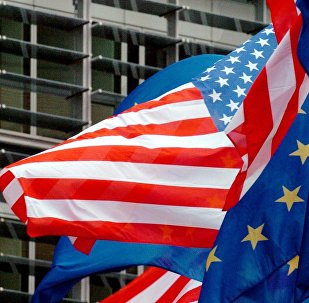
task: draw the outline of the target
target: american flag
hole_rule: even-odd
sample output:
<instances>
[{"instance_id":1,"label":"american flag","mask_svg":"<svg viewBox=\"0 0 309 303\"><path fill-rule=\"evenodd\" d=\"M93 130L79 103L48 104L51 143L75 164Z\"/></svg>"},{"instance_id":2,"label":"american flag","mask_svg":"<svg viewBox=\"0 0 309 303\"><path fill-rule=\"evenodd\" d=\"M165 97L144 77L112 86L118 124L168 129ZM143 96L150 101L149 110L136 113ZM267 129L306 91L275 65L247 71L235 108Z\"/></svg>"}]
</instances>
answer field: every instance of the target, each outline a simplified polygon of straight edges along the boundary
<instances>
[{"instance_id":1,"label":"american flag","mask_svg":"<svg viewBox=\"0 0 309 303\"><path fill-rule=\"evenodd\" d=\"M3 195L17 216L28 225L28 233L32 236L51 235L67 235L87 239L86 244L81 240L82 246L88 246L96 239L105 239L132 242L155 243L197 247L210 247L215 239L225 214L222 210L227 194L241 166L241 162L238 153L226 136L217 122L225 124L222 120L211 117L205 105L200 91L190 83L174 90L152 101L138 105L127 111L97 124L52 149L9 166L2 171L0 181ZM229 83L240 81L250 85L248 77L253 81L257 74L256 69L262 68L263 63L257 64L252 62L253 58L267 60L275 46L271 37L273 32L270 27L265 30L206 71L198 82L213 81L209 83L226 89L226 93L232 89L224 84L227 80L220 76L214 77L212 71L219 71L230 77ZM252 70L253 75L241 71L246 67L239 65L239 71L230 66L246 60L255 66ZM260 55L257 42L266 40L261 35L269 36L269 43L272 47ZM234 112L236 108L225 106L220 108Z\"/></svg>"},{"instance_id":2,"label":"american flag","mask_svg":"<svg viewBox=\"0 0 309 303\"><path fill-rule=\"evenodd\" d=\"M135 279L126 286L114 294L107 298L100 301L100 303L142 303L146 302L167 303L193 303L198 302L202 283L179 275L159 268L152 267L147 269L144 273Z\"/></svg>"},{"instance_id":3,"label":"american flag","mask_svg":"<svg viewBox=\"0 0 309 303\"><path fill-rule=\"evenodd\" d=\"M191 247L210 247L215 239L225 214L222 210L227 193L237 174L241 163L236 150L223 132L218 132L211 118L198 89L189 84L156 100L138 105L123 113L100 122L52 149L10 165L2 171L1 182L4 197L18 217L26 223L28 232L31 236L54 235L68 235L91 239L104 239L131 242L154 243L176 245Z\"/></svg>"}]
</instances>

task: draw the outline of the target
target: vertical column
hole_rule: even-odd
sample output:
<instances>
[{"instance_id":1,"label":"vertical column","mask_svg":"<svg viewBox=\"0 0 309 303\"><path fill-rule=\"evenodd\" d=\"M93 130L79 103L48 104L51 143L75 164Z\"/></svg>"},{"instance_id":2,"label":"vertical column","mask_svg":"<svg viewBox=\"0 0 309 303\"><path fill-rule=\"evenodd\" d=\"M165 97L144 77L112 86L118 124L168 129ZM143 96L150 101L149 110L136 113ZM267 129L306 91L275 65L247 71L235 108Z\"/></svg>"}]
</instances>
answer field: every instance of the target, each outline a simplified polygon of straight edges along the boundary
<instances>
[{"instance_id":1,"label":"vertical column","mask_svg":"<svg viewBox=\"0 0 309 303\"><path fill-rule=\"evenodd\" d=\"M30 76L33 78L37 78L37 59L30 58ZM31 111L36 112L37 110L37 93L35 92L30 92L30 109ZM37 42L37 25L32 25L34 24L30 25L30 42L34 44L38 43ZM30 133L31 135L35 135L37 134L37 130L36 126L31 126L30 129Z\"/></svg>"},{"instance_id":2,"label":"vertical column","mask_svg":"<svg viewBox=\"0 0 309 303\"><path fill-rule=\"evenodd\" d=\"M125 96L128 94L128 77L126 76L121 75L120 78L121 85L121 89L120 93ZM121 45L121 61L126 62L128 61L128 44L122 42Z\"/></svg>"},{"instance_id":3,"label":"vertical column","mask_svg":"<svg viewBox=\"0 0 309 303\"><path fill-rule=\"evenodd\" d=\"M82 68L81 77L82 86L90 89L82 94L82 112L80 116L82 120L91 122L91 88L92 84L91 73L91 65L92 45L91 22L89 23L83 26L82 33L81 41L82 47L81 47L83 52L90 55L89 57L84 59L82 64ZM87 20L91 20L91 0L77 0L77 11L78 17Z\"/></svg>"},{"instance_id":4,"label":"vertical column","mask_svg":"<svg viewBox=\"0 0 309 303\"><path fill-rule=\"evenodd\" d=\"M167 35L171 37L178 38L178 11L176 11L166 16L167 24ZM178 47L178 45L174 45L169 47L168 46L167 55L167 60L166 64L169 65L179 60ZM179 0L169 0L168 2L172 4L179 5Z\"/></svg>"},{"instance_id":5,"label":"vertical column","mask_svg":"<svg viewBox=\"0 0 309 303\"><path fill-rule=\"evenodd\" d=\"M145 46L139 45L138 48L139 49L138 53L139 57L138 62L140 65L144 65L146 64L145 60L146 62L145 53ZM139 80L139 84L140 84L145 80L140 78Z\"/></svg>"},{"instance_id":6,"label":"vertical column","mask_svg":"<svg viewBox=\"0 0 309 303\"><path fill-rule=\"evenodd\" d=\"M260 21L264 23L268 23L269 22L269 18L267 12L268 12L266 2L265 0L255 0L256 12L256 20Z\"/></svg>"},{"instance_id":7,"label":"vertical column","mask_svg":"<svg viewBox=\"0 0 309 303\"><path fill-rule=\"evenodd\" d=\"M31 265L29 270L28 285L28 292L31 294L33 294L35 290L35 269L34 265L32 268ZM28 256L29 259L31 260L35 260L35 253L36 249L35 242L33 241L29 241L28 244L29 251Z\"/></svg>"}]
</instances>

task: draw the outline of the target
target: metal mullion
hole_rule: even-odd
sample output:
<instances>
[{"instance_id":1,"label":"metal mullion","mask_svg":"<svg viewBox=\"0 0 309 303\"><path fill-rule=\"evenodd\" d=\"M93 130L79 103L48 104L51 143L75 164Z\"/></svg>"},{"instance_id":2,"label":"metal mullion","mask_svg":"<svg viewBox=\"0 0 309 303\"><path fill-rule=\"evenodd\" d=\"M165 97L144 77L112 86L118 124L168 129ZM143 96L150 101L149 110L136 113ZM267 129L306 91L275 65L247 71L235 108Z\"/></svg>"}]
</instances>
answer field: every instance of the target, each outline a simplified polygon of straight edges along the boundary
<instances>
[{"instance_id":1,"label":"metal mullion","mask_svg":"<svg viewBox=\"0 0 309 303\"><path fill-rule=\"evenodd\" d=\"M37 92L30 92L30 110L33 112L37 112ZM35 78L37 78L37 59L31 58L30 61L30 77ZM33 25L33 23L30 27L30 42L34 44L38 43L37 42L37 25ZM37 135L37 127L35 126L30 126L30 134L33 135Z\"/></svg>"}]
</instances>

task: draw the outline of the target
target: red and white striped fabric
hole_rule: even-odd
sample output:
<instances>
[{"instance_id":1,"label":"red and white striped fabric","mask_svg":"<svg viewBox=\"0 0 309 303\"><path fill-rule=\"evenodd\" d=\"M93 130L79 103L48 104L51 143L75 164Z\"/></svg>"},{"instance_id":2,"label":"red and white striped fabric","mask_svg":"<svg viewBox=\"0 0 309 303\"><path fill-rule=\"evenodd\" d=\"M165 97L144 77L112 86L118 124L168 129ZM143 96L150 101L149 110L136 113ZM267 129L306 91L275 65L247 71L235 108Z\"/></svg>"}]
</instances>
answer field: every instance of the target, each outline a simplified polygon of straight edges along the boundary
<instances>
[{"instance_id":1,"label":"red and white striped fabric","mask_svg":"<svg viewBox=\"0 0 309 303\"><path fill-rule=\"evenodd\" d=\"M229 193L224 209L228 209L237 203L240 198L244 195L260 175L275 152L287 131L292 123L309 92L309 84L308 77L300 63L297 54L297 45L302 23L302 19L298 12L293 0L287 0L283 6L280 0L271 0L268 4L271 11L276 35L279 45L256 80L253 84L241 107L237 112L233 119L226 129L228 135L238 149L244 162L242 170L237 177Z\"/></svg>"},{"instance_id":2,"label":"red and white striped fabric","mask_svg":"<svg viewBox=\"0 0 309 303\"><path fill-rule=\"evenodd\" d=\"M28 232L31 236L56 235L65 235L93 239L102 239L135 242L168 244L192 247L211 247L215 239L225 214L222 210L227 193L239 170L241 163L238 153L224 132L218 132L212 121L199 91L191 85L181 87L157 100L138 105L123 113L105 120L91 127L61 144L51 149L8 166L1 173L0 184L5 198L17 216L26 223Z\"/></svg>"},{"instance_id":3,"label":"red and white striped fabric","mask_svg":"<svg viewBox=\"0 0 309 303\"><path fill-rule=\"evenodd\" d=\"M101 303L146 303L194 303L198 301L202 283L162 269L156 268L149 268L140 276L135 279L125 287L109 297L99 302Z\"/></svg>"}]
</instances>

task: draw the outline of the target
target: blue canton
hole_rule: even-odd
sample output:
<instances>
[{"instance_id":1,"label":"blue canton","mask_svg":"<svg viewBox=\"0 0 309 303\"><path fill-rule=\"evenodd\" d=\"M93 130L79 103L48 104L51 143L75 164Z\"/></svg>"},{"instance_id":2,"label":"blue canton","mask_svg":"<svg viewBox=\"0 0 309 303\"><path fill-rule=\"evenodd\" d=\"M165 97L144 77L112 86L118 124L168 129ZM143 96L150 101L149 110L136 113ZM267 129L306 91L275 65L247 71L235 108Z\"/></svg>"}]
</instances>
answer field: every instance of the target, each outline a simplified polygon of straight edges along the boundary
<instances>
[{"instance_id":1,"label":"blue canton","mask_svg":"<svg viewBox=\"0 0 309 303\"><path fill-rule=\"evenodd\" d=\"M217 127L220 131L224 130L234 115L247 94L250 87L264 66L276 47L277 43L272 25L270 25L246 42L241 46L219 61L213 66L207 69L201 74L193 79L193 83L202 93L207 107Z\"/></svg>"}]
</instances>

